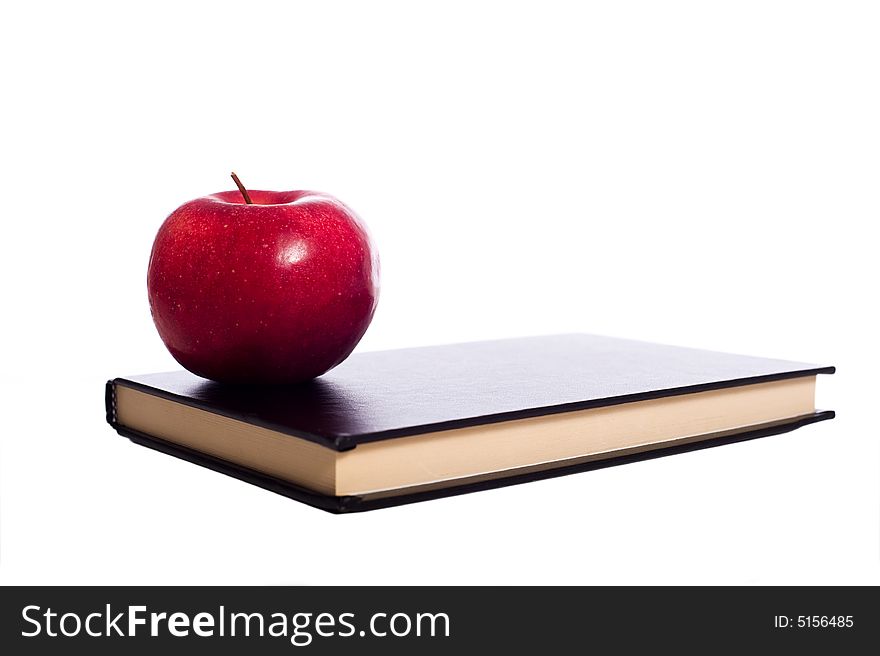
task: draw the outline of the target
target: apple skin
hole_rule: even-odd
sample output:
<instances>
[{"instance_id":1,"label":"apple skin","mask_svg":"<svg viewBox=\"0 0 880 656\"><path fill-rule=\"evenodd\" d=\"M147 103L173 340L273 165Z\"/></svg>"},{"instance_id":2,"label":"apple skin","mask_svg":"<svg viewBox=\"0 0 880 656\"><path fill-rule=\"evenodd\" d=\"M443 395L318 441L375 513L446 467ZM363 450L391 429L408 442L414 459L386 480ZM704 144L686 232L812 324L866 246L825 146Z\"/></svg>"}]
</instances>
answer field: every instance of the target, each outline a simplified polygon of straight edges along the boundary
<instances>
[{"instance_id":1,"label":"apple skin","mask_svg":"<svg viewBox=\"0 0 880 656\"><path fill-rule=\"evenodd\" d=\"M153 246L148 269L148 295L154 322L165 345L180 365L200 376L224 383L283 384L303 382L319 376L343 361L351 353L369 326L377 304L379 287L379 259L364 225L354 212L330 195L308 191L273 192L250 190L251 204L246 204L240 191L223 192L190 201L173 212L161 226Z\"/></svg>"}]
</instances>

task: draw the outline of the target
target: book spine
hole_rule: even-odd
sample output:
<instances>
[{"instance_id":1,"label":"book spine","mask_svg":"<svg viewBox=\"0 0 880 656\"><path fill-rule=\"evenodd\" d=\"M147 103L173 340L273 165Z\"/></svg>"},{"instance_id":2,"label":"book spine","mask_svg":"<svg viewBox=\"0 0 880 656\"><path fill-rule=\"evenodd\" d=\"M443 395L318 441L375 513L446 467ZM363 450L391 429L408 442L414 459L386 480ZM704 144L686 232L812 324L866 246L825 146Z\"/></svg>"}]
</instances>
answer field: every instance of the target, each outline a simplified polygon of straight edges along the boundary
<instances>
[{"instance_id":1,"label":"book spine","mask_svg":"<svg viewBox=\"0 0 880 656\"><path fill-rule=\"evenodd\" d=\"M105 401L106 421L114 428L118 428L115 385L113 380L108 380L105 387Z\"/></svg>"}]
</instances>

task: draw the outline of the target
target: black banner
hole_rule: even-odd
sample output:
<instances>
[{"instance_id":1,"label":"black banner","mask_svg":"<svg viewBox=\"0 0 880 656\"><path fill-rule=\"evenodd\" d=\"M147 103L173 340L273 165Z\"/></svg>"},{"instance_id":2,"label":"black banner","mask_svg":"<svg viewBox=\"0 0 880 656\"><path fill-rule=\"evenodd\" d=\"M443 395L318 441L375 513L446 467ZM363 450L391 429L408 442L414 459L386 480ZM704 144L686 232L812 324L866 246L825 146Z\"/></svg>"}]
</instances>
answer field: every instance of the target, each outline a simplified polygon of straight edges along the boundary
<instances>
[{"instance_id":1,"label":"black banner","mask_svg":"<svg viewBox=\"0 0 880 656\"><path fill-rule=\"evenodd\" d=\"M877 588L802 587L784 588L685 588L557 588L535 587L485 588L406 588L213 587L191 588L154 587L13 587L1 589L0 643L5 653L67 653L74 650L92 654L146 653L191 653L195 649L247 654L339 653L381 650L384 654L449 653L457 649L484 647L515 650L575 649L585 651L612 645L615 650L653 645L708 654L717 648L783 650L846 650L877 642L880 637L880 595Z\"/></svg>"}]
</instances>

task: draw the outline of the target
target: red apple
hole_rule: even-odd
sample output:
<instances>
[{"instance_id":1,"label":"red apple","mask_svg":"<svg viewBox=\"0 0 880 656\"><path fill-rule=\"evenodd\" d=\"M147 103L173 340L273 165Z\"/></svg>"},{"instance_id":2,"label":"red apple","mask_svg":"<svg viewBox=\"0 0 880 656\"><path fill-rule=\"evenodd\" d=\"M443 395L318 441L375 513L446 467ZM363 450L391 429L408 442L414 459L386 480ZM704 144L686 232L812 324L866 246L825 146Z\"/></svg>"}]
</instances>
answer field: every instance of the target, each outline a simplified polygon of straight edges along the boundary
<instances>
[{"instance_id":1,"label":"red apple","mask_svg":"<svg viewBox=\"0 0 880 656\"><path fill-rule=\"evenodd\" d=\"M377 303L379 263L365 227L355 213L330 195L308 191L247 191L233 175L240 190L217 193L185 203L164 220L153 245L148 272L148 294L154 322L165 345L182 366L199 376L228 383L296 383L319 376L344 360L352 352L370 324Z\"/></svg>"}]
</instances>

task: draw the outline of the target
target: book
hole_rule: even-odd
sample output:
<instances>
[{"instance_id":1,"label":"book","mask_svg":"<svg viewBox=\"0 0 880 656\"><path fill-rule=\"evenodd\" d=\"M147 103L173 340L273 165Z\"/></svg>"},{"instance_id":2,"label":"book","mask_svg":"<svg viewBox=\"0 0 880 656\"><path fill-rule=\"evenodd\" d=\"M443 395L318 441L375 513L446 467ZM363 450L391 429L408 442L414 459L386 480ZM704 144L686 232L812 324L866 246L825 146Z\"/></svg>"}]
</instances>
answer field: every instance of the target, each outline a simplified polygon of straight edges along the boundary
<instances>
[{"instance_id":1,"label":"book","mask_svg":"<svg viewBox=\"0 0 880 656\"><path fill-rule=\"evenodd\" d=\"M547 478L782 433L835 416L833 412L815 409L816 375L834 373L834 367L722 353L591 335L561 335L458 344L355 354L319 379L293 386L239 386L216 383L183 371L117 378L107 382L105 399L108 422L122 435L140 444L218 471L333 513L355 512Z\"/></svg>"}]
</instances>

